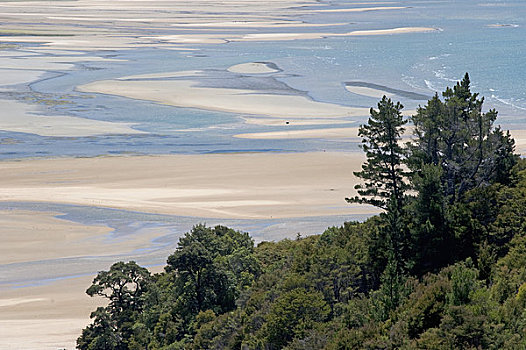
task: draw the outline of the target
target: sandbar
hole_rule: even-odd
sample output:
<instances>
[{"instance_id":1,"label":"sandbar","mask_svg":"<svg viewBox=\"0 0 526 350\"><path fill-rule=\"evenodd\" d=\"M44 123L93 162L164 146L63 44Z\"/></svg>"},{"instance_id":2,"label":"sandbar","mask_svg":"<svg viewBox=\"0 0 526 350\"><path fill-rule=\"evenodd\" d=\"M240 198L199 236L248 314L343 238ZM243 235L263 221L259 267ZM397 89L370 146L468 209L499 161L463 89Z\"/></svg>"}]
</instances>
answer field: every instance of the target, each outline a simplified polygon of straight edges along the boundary
<instances>
[{"instance_id":1,"label":"sandbar","mask_svg":"<svg viewBox=\"0 0 526 350\"><path fill-rule=\"evenodd\" d=\"M45 73L45 71L34 70L14 69L4 69L0 68L0 86L6 86L20 84L28 83L40 79ZM4 90L8 89L2 88Z\"/></svg>"},{"instance_id":2,"label":"sandbar","mask_svg":"<svg viewBox=\"0 0 526 350\"><path fill-rule=\"evenodd\" d=\"M241 41L284 41L321 39L331 37L369 36L378 35L389 35L415 33L423 33L440 31L440 29L431 27L398 27L394 28L367 30L358 30L344 33L324 32L284 32L236 34L214 34L210 33L202 34L173 34L158 36L145 36L141 38L146 39L159 40L164 43L181 44L195 43L196 44L214 44Z\"/></svg>"},{"instance_id":3,"label":"sandbar","mask_svg":"<svg viewBox=\"0 0 526 350\"><path fill-rule=\"evenodd\" d=\"M413 100L425 101L429 100L431 96L411 91L403 90L368 82L355 81L353 82L346 82L345 85L346 90L352 93L375 98L380 99L385 95L389 98L393 98L394 96L398 96Z\"/></svg>"},{"instance_id":4,"label":"sandbar","mask_svg":"<svg viewBox=\"0 0 526 350\"><path fill-rule=\"evenodd\" d=\"M171 26L186 28L184 27L193 28L204 28L208 27L213 28L288 28L311 27L325 27L342 26L350 24L348 23L307 23L299 21L230 21L226 22L211 22L189 23L184 23L174 24Z\"/></svg>"},{"instance_id":5,"label":"sandbar","mask_svg":"<svg viewBox=\"0 0 526 350\"><path fill-rule=\"evenodd\" d=\"M367 206L352 207L346 204L344 198L354 194L354 186L358 181L353 175L353 171L359 170L364 159L363 153L316 152L312 153L263 153L112 157L5 161L1 163L0 176L3 180L0 186L0 201L50 202L115 208L145 212L199 217L260 219L373 213L378 211Z\"/></svg>"},{"instance_id":6,"label":"sandbar","mask_svg":"<svg viewBox=\"0 0 526 350\"><path fill-rule=\"evenodd\" d=\"M144 230L139 234L128 237L124 240L112 236L113 229L104 225L84 225L60 218L61 213L23 210L0 210L0 235L3 240L0 250L0 264L6 264L83 256L99 256L125 254L139 248L144 248L150 245L151 240L164 234L162 229L151 231Z\"/></svg>"},{"instance_id":7,"label":"sandbar","mask_svg":"<svg viewBox=\"0 0 526 350\"><path fill-rule=\"evenodd\" d=\"M266 62L252 62L248 63L244 63L235 65L228 68L228 71L236 73L249 74L258 74L273 73L281 71L274 64Z\"/></svg>"},{"instance_id":8,"label":"sandbar","mask_svg":"<svg viewBox=\"0 0 526 350\"><path fill-rule=\"evenodd\" d=\"M36 106L24 104L20 102L12 100L0 100L3 110L0 114L0 130L15 132L29 133L42 136L65 137L81 137L111 134L144 134L145 132L131 128L135 124L127 123L118 123L88 119L70 116L60 116L38 115L38 109Z\"/></svg>"},{"instance_id":9,"label":"sandbar","mask_svg":"<svg viewBox=\"0 0 526 350\"><path fill-rule=\"evenodd\" d=\"M297 130L280 131L256 133L248 133L235 135L236 138L255 139L264 139L268 140L277 139L294 139L311 138L334 139L354 139L357 141L361 140L357 137L358 128L325 128L323 129Z\"/></svg>"},{"instance_id":10,"label":"sandbar","mask_svg":"<svg viewBox=\"0 0 526 350\"><path fill-rule=\"evenodd\" d=\"M331 118L368 115L370 109L349 107L328 103L314 101L304 96L292 95L267 94L253 90L201 87L197 80L143 80L139 81L131 80L127 81L117 80L102 80L77 87L78 91L116 95L136 99L147 100L180 107L187 107L215 111L276 117L296 118Z\"/></svg>"},{"instance_id":11,"label":"sandbar","mask_svg":"<svg viewBox=\"0 0 526 350\"><path fill-rule=\"evenodd\" d=\"M41 350L74 349L76 340L85 326L90 322L89 315L96 307L102 305L103 301L98 298L91 298L84 293L92 281L93 275L64 280L47 285L12 289L0 289L1 294L0 301L0 349L37 349Z\"/></svg>"},{"instance_id":12,"label":"sandbar","mask_svg":"<svg viewBox=\"0 0 526 350\"><path fill-rule=\"evenodd\" d=\"M380 90L367 87L355 86L346 86L346 90L347 90L352 93L364 96L380 99L385 95L386 97L391 98L396 95L392 93Z\"/></svg>"},{"instance_id":13,"label":"sandbar","mask_svg":"<svg viewBox=\"0 0 526 350\"><path fill-rule=\"evenodd\" d=\"M365 12L374 11L395 10L405 9L410 8L406 6L402 7L397 7L393 6L391 7L378 7L358 8L354 8L332 9L324 9L314 10L314 12L323 12L327 13L336 12Z\"/></svg>"},{"instance_id":14,"label":"sandbar","mask_svg":"<svg viewBox=\"0 0 526 350\"><path fill-rule=\"evenodd\" d=\"M258 125L269 126L295 126L318 125L348 124L356 123L354 121L347 120L341 119L314 119L310 118L298 119L269 118L268 118L242 117L246 124Z\"/></svg>"}]
</instances>

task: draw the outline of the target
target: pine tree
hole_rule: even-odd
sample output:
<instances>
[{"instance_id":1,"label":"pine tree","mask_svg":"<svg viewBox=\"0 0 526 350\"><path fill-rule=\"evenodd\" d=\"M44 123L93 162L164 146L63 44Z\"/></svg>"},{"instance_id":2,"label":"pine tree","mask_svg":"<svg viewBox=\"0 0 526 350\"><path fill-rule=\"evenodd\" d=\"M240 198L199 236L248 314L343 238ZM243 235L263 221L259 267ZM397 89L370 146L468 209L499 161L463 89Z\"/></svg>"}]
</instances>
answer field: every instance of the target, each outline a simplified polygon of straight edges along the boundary
<instances>
[{"instance_id":1,"label":"pine tree","mask_svg":"<svg viewBox=\"0 0 526 350\"><path fill-rule=\"evenodd\" d=\"M378 104L378 111L371 108L370 112L371 116L366 124L360 126L358 134L362 139L361 147L366 154L367 160L362 166L362 170L353 174L366 182L363 184L359 184L355 186L359 195L352 198L345 198L350 203L370 204L385 210L393 206L397 211L401 211L403 204L403 198L408 186L404 179L406 175L402 168L405 158L405 150L400 143L402 135L405 130L403 126L407 123L401 113L402 106L398 101L395 105L391 100L384 96Z\"/></svg>"},{"instance_id":2,"label":"pine tree","mask_svg":"<svg viewBox=\"0 0 526 350\"><path fill-rule=\"evenodd\" d=\"M433 164L442 168L442 175L441 179L444 195L450 204L462 198L465 193L471 189L498 181L507 182L511 169L518 159L513 154L514 144L509 134L504 134L500 128L494 128L493 124L497 117L497 113L494 109L484 113L482 109L484 98L478 98L478 93L471 93L469 76L467 72L462 81L458 82L453 88L448 88L443 92L444 102L436 94L425 107L420 107L412 118L414 126L414 141L410 147L411 153L408 164L413 172L418 173L424 164Z\"/></svg>"},{"instance_id":3,"label":"pine tree","mask_svg":"<svg viewBox=\"0 0 526 350\"><path fill-rule=\"evenodd\" d=\"M392 257L390 262L393 267L395 276L403 274L406 268L408 241L407 234L403 224L404 196L408 186L405 180L406 174L402 167L406 158L406 152L401 143L401 138L405 130L403 126L407 123L401 113L402 106L398 101L395 105L391 100L384 96L378 104L378 112L371 107L368 123L360 126L358 135L362 138L362 148L366 154L367 160L362 166L362 171L354 172L354 175L364 180L365 184L359 184L355 186L359 195L352 198L345 198L350 203L370 204L386 211L381 216L385 224L380 230L383 238L386 242L387 254Z\"/></svg>"},{"instance_id":4,"label":"pine tree","mask_svg":"<svg viewBox=\"0 0 526 350\"><path fill-rule=\"evenodd\" d=\"M504 133L499 127L495 128L493 124L497 117L496 110L482 111L484 99L471 92L469 76L467 72L463 79L452 88L446 88L442 101L437 94L423 107L418 108L417 113L411 119L414 125L414 138L408 146L409 153L407 163L411 171L411 180L416 196L409 209L411 221L410 227L413 246L412 256L418 269L413 272L424 273L446 265L456 259L459 254L469 254L475 249L474 245L477 240L470 236L470 229L457 231L455 227L467 227L466 205L470 200L469 191L498 182L505 184L509 183L512 169L519 159L513 154L514 142L509 133ZM455 251L454 246L463 246Z\"/></svg>"}]
</instances>

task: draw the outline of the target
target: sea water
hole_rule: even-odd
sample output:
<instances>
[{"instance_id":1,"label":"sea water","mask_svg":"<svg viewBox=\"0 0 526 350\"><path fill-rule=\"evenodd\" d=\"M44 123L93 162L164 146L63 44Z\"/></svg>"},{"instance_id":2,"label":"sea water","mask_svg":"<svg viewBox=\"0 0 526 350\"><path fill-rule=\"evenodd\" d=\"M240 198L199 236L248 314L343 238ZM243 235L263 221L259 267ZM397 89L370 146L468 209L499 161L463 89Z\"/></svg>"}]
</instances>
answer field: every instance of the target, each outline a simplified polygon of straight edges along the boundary
<instances>
[{"instance_id":1,"label":"sea water","mask_svg":"<svg viewBox=\"0 0 526 350\"><path fill-rule=\"evenodd\" d=\"M520 129L526 127L526 4L522 1L446 1L407 1L392 5L410 7L402 10L306 14L294 19L314 23L349 23L345 26L323 27L323 32L342 33L357 30L385 29L401 27L431 27L439 29L433 32L384 35L327 37L323 39L268 42L233 42L222 44L184 45L197 50L191 53L151 48L95 53L101 57L116 58L123 61L78 64L75 70L56 73L30 85L30 93L66 96L67 103L51 107L41 106L43 112L116 122L136 123L135 128L149 133L142 135L116 135L72 138L40 136L0 131L0 139L17 140L3 143L0 152L1 159L49 156L92 156L108 154L190 154L240 152L358 151L358 143L347 140L304 139L298 140L262 140L233 138L235 134L284 130L282 126L248 125L236 114L175 107L114 96L76 92L76 86L95 81L139 74L191 70L225 71L231 65L257 61L273 62L283 71L275 78L296 91L301 91L314 100L355 107L375 107L378 99L350 93L345 88L345 83L373 84L429 97L456 83L468 71L471 77L472 89L485 97L485 108L497 108L502 117L496 122L505 128ZM304 126L289 126L289 130L351 126L365 122L367 115L343 120L354 124ZM426 100L395 96L409 110L423 104ZM350 2L336 1L326 8L335 9L349 7ZM282 28L265 28L265 33L282 32ZM352 6L375 7L375 2ZM320 32L320 28L314 27L300 30ZM225 76L224 83L232 78Z\"/></svg>"}]
</instances>

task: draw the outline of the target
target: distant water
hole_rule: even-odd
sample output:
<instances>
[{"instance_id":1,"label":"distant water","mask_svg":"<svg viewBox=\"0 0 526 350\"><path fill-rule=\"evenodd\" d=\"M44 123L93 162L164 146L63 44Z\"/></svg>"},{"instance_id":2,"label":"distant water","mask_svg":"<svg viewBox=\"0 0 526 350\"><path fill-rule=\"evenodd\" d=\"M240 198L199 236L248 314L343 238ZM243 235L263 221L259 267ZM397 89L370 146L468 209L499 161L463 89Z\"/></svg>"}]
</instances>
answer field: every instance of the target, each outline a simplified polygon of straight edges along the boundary
<instances>
[{"instance_id":1,"label":"distant water","mask_svg":"<svg viewBox=\"0 0 526 350\"><path fill-rule=\"evenodd\" d=\"M285 152L358 150L357 144L341 140L252 140L231 138L234 134L283 130L277 127L246 125L238 115L174 107L116 97L74 92L74 86L98 80L138 74L199 69L225 70L232 65L255 61L273 62L282 69L279 80L294 89L304 91L315 100L359 107L375 106L378 99L352 94L345 90L345 82L363 82L421 95L430 96L453 84L467 72L471 75L473 90L485 96L486 108L496 108L503 117L497 121L506 128L526 128L526 2L521 0L509 1L444 0L440 1L403 1L402 5L410 9L353 13L336 12L313 15L307 14L295 20L324 23L350 22L350 25L300 30L336 32L415 26L440 28L438 32L372 36L333 37L324 39L275 42L232 42L227 44L185 45L199 50L192 54L160 49L142 49L97 53L98 55L127 60L123 62L98 62L79 66L75 70L32 84L31 91L51 95L67 95L69 103L49 108L51 112L101 120L137 123L136 129L148 131L149 135L70 138L41 137L0 131L0 159L51 156L92 156L106 154L162 154L181 153L194 154L228 152ZM413 109L424 101L405 96L398 96L407 109ZM347 1L333 1L330 8L349 7ZM300 129L343 126L342 125L294 127ZM388 4L379 1L377 6L401 6L396 3ZM353 118L356 126L366 120L362 118ZM264 32L282 32L281 27ZM359 6L375 7L373 3Z\"/></svg>"}]
</instances>

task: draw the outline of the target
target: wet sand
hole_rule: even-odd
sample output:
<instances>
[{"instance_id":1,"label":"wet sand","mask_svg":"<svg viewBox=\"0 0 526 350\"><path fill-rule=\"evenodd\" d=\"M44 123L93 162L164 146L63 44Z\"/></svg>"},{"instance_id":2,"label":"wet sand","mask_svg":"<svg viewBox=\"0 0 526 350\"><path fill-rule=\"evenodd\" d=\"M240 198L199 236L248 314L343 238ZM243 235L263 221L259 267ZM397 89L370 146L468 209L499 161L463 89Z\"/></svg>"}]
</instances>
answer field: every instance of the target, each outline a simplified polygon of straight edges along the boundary
<instances>
[{"instance_id":1,"label":"wet sand","mask_svg":"<svg viewBox=\"0 0 526 350\"><path fill-rule=\"evenodd\" d=\"M0 115L0 130L6 131L28 133L44 136L61 137L81 137L112 134L144 134L144 132L132 128L133 124L129 123L116 123L76 117L64 115L60 116L40 115L38 107L11 100L0 100L3 109Z\"/></svg>"},{"instance_id":2,"label":"wet sand","mask_svg":"<svg viewBox=\"0 0 526 350\"><path fill-rule=\"evenodd\" d=\"M152 101L179 107L187 107L231 113L295 118L302 117L323 118L346 117L360 115L365 115L369 112L367 108L357 108L341 106L334 104L318 102L303 96L268 94L255 90L202 87L198 85L198 77L193 80L121 80L108 80L95 82L78 87L78 91L116 95L136 99Z\"/></svg>"}]
</instances>

